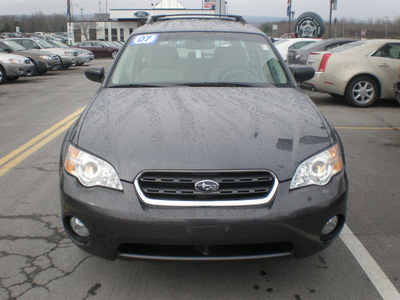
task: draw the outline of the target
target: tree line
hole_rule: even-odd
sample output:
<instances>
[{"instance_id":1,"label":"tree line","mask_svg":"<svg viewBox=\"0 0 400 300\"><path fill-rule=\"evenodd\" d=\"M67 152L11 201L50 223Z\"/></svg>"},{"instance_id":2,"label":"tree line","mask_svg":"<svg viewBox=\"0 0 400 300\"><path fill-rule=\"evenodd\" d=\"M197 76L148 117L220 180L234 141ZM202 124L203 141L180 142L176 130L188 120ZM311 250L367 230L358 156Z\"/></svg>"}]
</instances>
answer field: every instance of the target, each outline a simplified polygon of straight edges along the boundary
<instances>
[{"instance_id":1,"label":"tree line","mask_svg":"<svg viewBox=\"0 0 400 300\"><path fill-rule=\"evenodd\" d=\"M24 33L43 32L67 32L67 19L66 15L59 14L45 15L41 12L36 13L31 15L9 16L0 16L0 32L16 32L16 27L19 26L19 31Z\"/></svg>"}]
</instances>

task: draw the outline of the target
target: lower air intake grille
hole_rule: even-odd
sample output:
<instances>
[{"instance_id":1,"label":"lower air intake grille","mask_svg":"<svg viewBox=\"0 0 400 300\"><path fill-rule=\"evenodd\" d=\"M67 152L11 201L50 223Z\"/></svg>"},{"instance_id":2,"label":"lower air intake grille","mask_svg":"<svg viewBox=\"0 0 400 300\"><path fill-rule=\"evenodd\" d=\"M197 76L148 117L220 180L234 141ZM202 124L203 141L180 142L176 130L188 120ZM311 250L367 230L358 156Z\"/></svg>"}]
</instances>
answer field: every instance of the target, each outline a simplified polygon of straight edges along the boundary
<instances>
[{"instance_id":1,"label":"lower air intake grille","mask_svg":"<svg viewBox=\"0 0 400 300\"><path fill-rule=\"evenodd\" d=\"M141 199L146 203L154 205L175 206L233 206L256 205L265 204L272 200L277 188L278 182L276 177L272 172L260 170L252 170L248 171L146 171L139 174L135 181L135 186Z\"/></svg>"}]
</instances>

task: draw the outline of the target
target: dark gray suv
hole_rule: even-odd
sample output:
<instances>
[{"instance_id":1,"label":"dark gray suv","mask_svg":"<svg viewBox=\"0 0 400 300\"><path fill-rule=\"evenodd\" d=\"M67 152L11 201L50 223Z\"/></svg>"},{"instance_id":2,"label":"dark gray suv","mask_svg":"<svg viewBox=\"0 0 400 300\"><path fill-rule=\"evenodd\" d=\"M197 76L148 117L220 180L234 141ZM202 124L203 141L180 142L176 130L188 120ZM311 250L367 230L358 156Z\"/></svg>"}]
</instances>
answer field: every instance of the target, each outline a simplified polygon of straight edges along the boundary
<instances>
[{"instance_id":1,"label":"dark gray suv","mask_svg":"<svg viewBox=\"0 0 400 300\"><path fill-rule=\"evenodd\" d=\"M345 222L348 186L342 147L338 134L305 94L296 85L294 77L301 82L313 76L313 70L304 66L292 70L293 76L273 45L263 33L237 16L153 16L147 24L135 30L120 52L107 76L102 67L91 67L85 72L88 78L103 84L78 120L69 130L62 145L60 165L60 189L63 224L70 238L82 249L106 259L132 258L178 260L226 260L263 258L293 255L298 258L313 254L327 247L339 234Z\"/></svg>"}]
</instances>

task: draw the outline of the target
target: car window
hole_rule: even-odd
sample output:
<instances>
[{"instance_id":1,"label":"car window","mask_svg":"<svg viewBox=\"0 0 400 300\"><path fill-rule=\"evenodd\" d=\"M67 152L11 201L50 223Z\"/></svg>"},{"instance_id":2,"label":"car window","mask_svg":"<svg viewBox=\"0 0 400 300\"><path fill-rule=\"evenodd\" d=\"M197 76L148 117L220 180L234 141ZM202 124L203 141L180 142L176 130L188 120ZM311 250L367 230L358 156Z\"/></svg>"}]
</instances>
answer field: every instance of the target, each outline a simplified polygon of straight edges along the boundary
<instances>
[{"instance_id":1,"label":"car window","mask_svg":"<svg viewBox=\"0 0 400 300\"><path fill-rule=\"evenodd\" d=\"M79 45L82 47L87 47L91 46L91 42L83 42Z\"/></svg>"},{"instance_id":2,"label":"car window","mask_svg":"<svg viewBox=\"0 0 400 300\"><path fill-rule=\"evenodd\" d=\"M4 40L3 42L2 40L2 44L4 44L6 48L8 48L12 50L13 51L19 51L26 50L26 48L17 43L13 41L8 40Z\"/></svg>"},{"instance_id":3,"label":"car window","mask_svg":"<svg viewBox=\"0 0 400 300\"><path fill-rule=\"evenodd\" d=\"M365 44L365 42L361 41L357 41L359 42L354 42L343 45L335 48L330 51L332 52L341 52L354 48L358 47Z\"/></svg>"},{"instance_id":4,"label":"car window","mask_svg":"<svg viewBox=\"0 0 400 300\"><path fill-rule=\"evenodd\" d=\"M29 40L16 40L16 42L22 46L27 49L33 49L38 47L33 41Z\"/></svg>"},{"instance_id":5,"label":"car window","mask_svg":"<svg viewBox=\"0 0 400 300\"><path fill-rule=\"evenodd\" d=\"M53 48L55 47L48 42L44 40L40 39L35 39L35 42L41 46L41 47L46 49L47 48Z\"/></svg>"},{"instance_id":6,"label":"car window","mask_svg":"<svg viewBox=\"0 0 400 300\"><path fill-rule=\"evenodd\" d=\"M110 86L117 85L152 84L160 85L169 84L205 84L226 82L241 83L258 86L275 85L279 86L289 84L286 74L279 61L263 35L236 33L189 33L181 32L179 33L163 33L138 35L131 37L111 76Z\"/></svg>"},{"instance_id":7,"label":"car window","mask_svg":"<svg viewBox=\"0 0 400 300\"><path fill-rule=\"evenodd\" d=\"M301 41L303 42L298 42L289 47L289 49L299 49L305 46L306 45L314 43L314 41Z\"/></svg>"},{"instance_id":8,"label":"car window","mask_svg":"<svg viewBox=\"0 0 400 300\"><path fill-rule=\"evenodd\" d=\"M372 56L379 57L385 57L389 58L400 59L400 44L392 43L385 45L375 52Z\"/></svg>"}]
</instances>

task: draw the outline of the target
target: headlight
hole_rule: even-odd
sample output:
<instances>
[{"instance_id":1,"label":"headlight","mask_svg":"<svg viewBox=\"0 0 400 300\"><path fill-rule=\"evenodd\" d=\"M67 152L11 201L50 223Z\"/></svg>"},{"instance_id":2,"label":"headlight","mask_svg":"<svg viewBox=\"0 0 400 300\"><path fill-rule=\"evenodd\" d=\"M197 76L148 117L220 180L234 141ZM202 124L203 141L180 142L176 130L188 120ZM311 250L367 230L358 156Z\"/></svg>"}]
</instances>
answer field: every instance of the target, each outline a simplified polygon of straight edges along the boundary
<instances>
[{"instance_id":1,"label":"headlight","mask_svg":"<svg viewBox=\"0 0 400 300\"><path fill-rule=\"evenodd\" d=\"M9 59L9 62L13 64L22 64L25 62L23 60L15 59Z\"/></svg>"},{"instance_id":2,"label":"headlight","mask_svg":"<svg viewBox=\"0 0 400 300\"><path fill-rule=\"evenodd\" d=\"M297 169L290 185L290 189L293 189L309 185L318 185L322 186L327 184L333 176L337 174L343 170L344 165L343 158L339 145L335 144L334 146L327 150L312 157L301 163Z\"/></svg>"},{"instance_id":3,"label":"headlight","mask_svg":"<svg viewBox=\"0 0 400 300\"><path fill-rule=\"evenodd\" d=\"M123 188L121 182L113 166L99 158L78 149L71 145L69 145L65 161L64 167L67 172L78 179L81 184L87 187L102 186L123 191Z\"/></svg>"},{"instance_id":4,"label":"headlight","mask_svg":"<svg viewBox=\"0 0 400 300\"><path fill-rule=\"evenodd\" d=\"M65 51L64 54L64 55L69 56L73 56L73 52L69 52Z\"/></svg>"},{"instance_id":5,"label":"headlight","mask_svg":"<svg viewBox=\"0 0 400 300\"><path fill-rule=\"evenodd\" d=\"M52 60L52 57L51 56L41 55L40 54L39 58L47 60Z\"/></svg>"}]
</instances>

